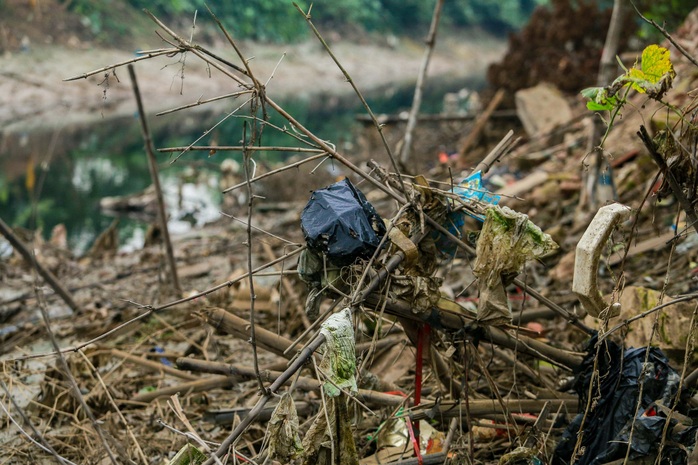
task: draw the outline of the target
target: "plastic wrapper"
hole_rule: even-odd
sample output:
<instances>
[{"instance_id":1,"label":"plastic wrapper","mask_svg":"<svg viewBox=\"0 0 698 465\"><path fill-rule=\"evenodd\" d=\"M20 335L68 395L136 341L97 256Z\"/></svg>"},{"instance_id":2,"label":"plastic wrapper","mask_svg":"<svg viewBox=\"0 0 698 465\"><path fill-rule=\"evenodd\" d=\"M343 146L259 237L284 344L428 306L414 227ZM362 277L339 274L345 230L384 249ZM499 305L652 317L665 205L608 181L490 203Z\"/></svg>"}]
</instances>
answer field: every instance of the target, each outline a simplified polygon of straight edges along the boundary
<instances>
[{"instance_id":1,"label":"plastic wrapper","mask_svg":"<svg viewBox=\"0 0 698 465\"><path fill-rule=\"evenodd\" d=\"M347 178L323 189L315 190L301 215L301 226L309 248L318 253L324 253L333 264L343 266L351 264L358 258L370 258L378 246L385 231L384 222L365 197Z\"/></svg>"}]
</instances>

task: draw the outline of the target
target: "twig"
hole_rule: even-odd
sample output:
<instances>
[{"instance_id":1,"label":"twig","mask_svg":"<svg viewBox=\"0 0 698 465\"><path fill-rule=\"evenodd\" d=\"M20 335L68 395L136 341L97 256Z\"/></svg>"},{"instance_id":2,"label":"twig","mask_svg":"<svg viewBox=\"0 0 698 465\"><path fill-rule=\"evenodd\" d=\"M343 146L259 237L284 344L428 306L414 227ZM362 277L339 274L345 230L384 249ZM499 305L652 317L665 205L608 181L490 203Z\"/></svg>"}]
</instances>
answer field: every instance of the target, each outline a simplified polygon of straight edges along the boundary
<instances>
[{"instance_id":1,"label":"twig","mask_svg":"<svg viewBox=\"0 0 698 465\"><path fill-rule=\"evenodd\" d=\"M667 31L666 29L659 25L656 21L649 19L642 14L638 9L634 2L631 0L633 7L642 20L653 26L663 34L669 41L673 45L692 63L696 66L698 66L698 61L691 55L677 42L673 38Z\"/></svg>"},{"instance_id":2,"label":"twig","mask_svg":"<svg viewBox=\"0 0 698 465\"><path fill-rule=\"evenodd\" d=\"M667 165L662 155L658 153L657 148L643 124L637 134L640 138L648 150L652 158L658 166L669 184L674 195L679 202L689 221L693 226L698 233L698 218L692 205L684 194L682 189L671 170Z\"/></svg>"},{"instance_id":3,"label":"twig","mask_svg":"<svg viewBox=\"0 0 698 465\"><path fill-rule=\"evenodd\" d=\"M233 116L246 105L254 100L254 98L250 98L244 102L232 111L227 114L213 125L212 127L207 130L200 136L196 139L188 146L183 149L179 154L170 161L170 164L172 164L179 160L184 154L190 151L191 147L195 146L195 144L208 135L214 129L224 122L229 118Z\"/></svg>"},{"instance_id":4,"label":"twig","mask_svg":"<svg viewBox=\"0 0 698 465\"><path fill-rule=\"evenodd\" d=\"M178 111L185 109L194 107L215 101L233 97L237 97L251 92L250 90L244 90L223 95L204 100L200 99L193 103L187 104L171 109L162 111L156 114L156 116L160 116Z\"/></svg>"},{"instance_id":5,"label":"twig","mask_svg":"<svg viewBox=\"0 0 698 465\"><path fill-rule=\"evenodd\" d=\"M204 151L208 152L212 150L221 151L241 151L245 150L252 151L274 151L297 152L318 153L325 154L324 150L312 148L278 146L192 146L182 146L180 147L176 147L160 148L156 150L159 152L178 152L183 150L194 151ZM297 166L297 163L292 166L286 166L283 168L287 169L290 167ZM307 159L302 162L312 161L311 159ZM314 159L319 157L316 155ZM241 186L245 184L246 183L242 183Z\"/></svg>"},{"instance_id":6,"label":"twig","mask_svg":"<svg viewBox=\"0 0 698 465\"><path fill-rule=\"evenodd\" d=\"M75 302L71 294L58 280L52 272L41 265L33 254L12 231L10 227L0 218L0 232L5 237L15 250L21 254L25 261L35 268L40 275L74 312L79 312L80 308Z\"/></svg>"},{"instance_id":7,"label":"twig","mask_svg":"<svg viewBox=\"0 0 698 465\"><path fill-rule=\"evenodd\" d=\"M180 52L180 49L176 48L170 48L154 51L150 51L147 53L138 57L101 68L75 76L63 79L64 82L87 78L88 77L105 71L109 71L125 65L131 64L136 62L153 58L158 56L175 54Z\"/></svg>"},{"instance_id":8,"label":"twig","mask_svg":"<svg viewBox=\"0 0 698 465\"><path fill-rule=\"evenodd\" d=\"M304 17L313 32L342 73L349 84L351 85L367 112L371 117L378 131L392 165L396 173L400 172L398 164L383 133L381 124L379 124L375 116L367 102L349 74L336 57L317 29L314 25L311 20L310 14L303 12L299 5L294 2L293 4L296 8ZM400 175L399 179L402 192L407 196L407 191ZM342 162L348 167L344 162Z\"/></svg>"},{"instance_id":9,"label":"twig","mask_svg":"<svg viewBox=\"0 0 698 465\"><path fill-rule=\"evenodd\" d=\"M289 245L298 245L298 244L290 241L272 233L261 228L255 226L251 226L251 228L268 236L272 238L276 239ZM232 215L228 214L224 212L219 212L224 216L240 223L248 227L249 223L243 220ZM268 246L267 242L263 244ZM271 258L273 259L273 254Z\"/></svg>"},{"instance_id":10,"label":"twig","mask_svg":"<svg viewBox=\"0 0 698 465\"><path fill-rule=\"evenodd\" d=\"M156 158L153 149L153 144L148 125L134 68L132 64L128 64L128 70L137 104L140 118L142 134L143 135L150 173L156 194L160 224L160 228L162 232L165 245L167 259L170 270L170 278L173 286L178 295L181 295L182 291L177 274L176 262L175 260L167 222L167 217L162 190L160 185Z\"/></svg>"},{"instance_id":11,"label":"twig","mask_svg":"<svg viewBox=\"0 0 698 465\"><path fill-rule=\"evenodd\" d=\"M316 160L320 158L324 158L328 156L327 152L319 149L320 154L314 155L302 160L285 166L268 172L255 177L250 180L250 182L255 182L262 179L299 166L306 163ZM227 193L243 186L247 183L243 182L230 187L223 190L223 193ZM313 149L306 149L309 151L317 151L319 150ZM306 151L304 150L296 150L299 151Z\"/></svg>"},{"instance_id":12,"label":"twig","mask_svg":"<svg viewBox=\"0 0 698 465\"><path fill-rule=\"evenodd\" d=\"M437 0L435 4L422 62L415 87L412 106L408 116L405 132L399 157L399 161L404 168L408 163L412 142L413 132L417 122L417 116L421 106L422 97L424 85L430 60L434 50L436 41L436 35L443 5L444 0Z\"/></svg>"},{"instance_id":13,"label":"twig","mask_svg":"<svg viewBox=\"0 0 698 465\"><path fill-rule=\"evenodd\" d=\"M254 176L251 166L251 157L250 153L246 148L248 143L246 134L247 124L244 124L242 137L244 148L242 153L243 157L243 167L245 174L245 178L247 189L247 214L246 235L247 261L248 273L253 269L252 254L252 219L255 197L253 193L250 179ZM254 278L250 272L248 277L249 297L249 331L250 337L249 342L252 348L253 362L259 389L264 392L265 387L259 371L259 363L257 350L256 327L255 301L256 299L254 283ZM248 145L255 145L257 134L255 125ZM254 80L260 92L259 83ZM253 101L252 114L255 110ZM250 75L251 71L247 68Z\"/></svg>"},{"instance_id":14,"label":"twig","mask_svg":"<svg viewBox=\"0 0 698 465\"><path fill-rule=\"evenodd\" d=\"M482 114L478 118L475 123L473 128L470 132L461 146L459 150L459 158L461 164L465 164L465 158L466 154L474 144L480 135L486 124L492 114L500 104L505 94L504 89L499 89L494 96Z\"/></svg>"},{"instance_id":15,"label":"twig","mask_svg":"<svg viewBox=\"0 0 698 465\"><path fill-rule=\"evenodd\" d=\"M694 293L679 297L671 301L656 306L646 311L625 320L604 333L599 335L597 345L606 339L613 333L635 321L636 321L654 313L662 309L679 303L698 299L698 293Z\"/></svg>"}]
</instances>

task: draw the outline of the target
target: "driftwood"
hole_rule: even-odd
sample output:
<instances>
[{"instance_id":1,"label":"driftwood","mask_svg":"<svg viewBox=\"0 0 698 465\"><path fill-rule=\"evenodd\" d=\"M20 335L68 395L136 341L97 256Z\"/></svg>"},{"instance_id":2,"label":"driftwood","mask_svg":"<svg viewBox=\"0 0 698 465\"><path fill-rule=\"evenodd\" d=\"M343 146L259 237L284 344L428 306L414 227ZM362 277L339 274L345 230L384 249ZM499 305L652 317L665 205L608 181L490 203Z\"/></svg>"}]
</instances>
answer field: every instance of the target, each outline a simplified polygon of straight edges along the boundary
<instances>
[{"instance_id":1,"label":"driftwood","mask_svg":"<svg viewBox=\"0 0 698 465\"><path fill-rule=\"evenodd\" d=\"M183 370L187 370L220 374L226 375L238 379L253 379L257 376L251 367L241 367L219 362L214 362L204 361L187 358L181 358L177 360L177 366ZM368 405L381 406L389 406L393 407L405 404L409 400L402 396L389 394L385 394L381 392L360 388L356 396L360 401ZM301 376L294 380L295 388L308 391L314 391L320 389L324 383L311 378ZM274 383L284 372L264 370L259 372L263 381ZM290 384L291 380L287 380L285 384Z\"/></svg>"},{"instance_id":2,"label":"driftwood","mask_svg":"<svg viewBox=\"0 0 698 465\"><path fill-rule=\"evenodd\" d=\"M506 412L502 410L502 406L496 399L471 399L459 402L447 401L436 403L425 403L409 410L406 414L414 421L426 419L448 419L461 416L465 417L466 410L473 416L504 413L532 413L536 414L542 411L548 402L551 409L557 409L561 407L566 413L576 413L579 407L577 398L569 399L539 399L535 400L503 399Z\"/></svg>"}]
</instances>

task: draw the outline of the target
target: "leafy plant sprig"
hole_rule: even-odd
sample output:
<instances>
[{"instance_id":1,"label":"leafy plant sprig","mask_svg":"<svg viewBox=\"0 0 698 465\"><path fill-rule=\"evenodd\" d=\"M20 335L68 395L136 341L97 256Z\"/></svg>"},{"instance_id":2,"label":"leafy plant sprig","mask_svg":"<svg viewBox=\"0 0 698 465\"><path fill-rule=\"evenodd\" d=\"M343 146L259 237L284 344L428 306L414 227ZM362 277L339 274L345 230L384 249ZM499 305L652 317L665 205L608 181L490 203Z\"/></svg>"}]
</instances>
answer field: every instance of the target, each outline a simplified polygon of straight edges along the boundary
<instances>
[{"instance_id":1,"label":"leafy plant sprig","mask_svg":"<svg viewBox=\"0 0 698 465\"><path fill-rule=\"evenodd\" d=\"M605 140L618 114L625 104L630 90L634 90L664 104L669 105L661 100L665 94L671 87L676 74L670 58L670 50L654 44L648 46L643 50L639 68L636 64L628 70L619 62L625 73L616 78L610 85L603 87L590 87L581 91L582 96L587 99L587 108L592 111L609 111L610 117L608 121L604 121L608 128L602 140Z\"/></svg>"}]
</instances>

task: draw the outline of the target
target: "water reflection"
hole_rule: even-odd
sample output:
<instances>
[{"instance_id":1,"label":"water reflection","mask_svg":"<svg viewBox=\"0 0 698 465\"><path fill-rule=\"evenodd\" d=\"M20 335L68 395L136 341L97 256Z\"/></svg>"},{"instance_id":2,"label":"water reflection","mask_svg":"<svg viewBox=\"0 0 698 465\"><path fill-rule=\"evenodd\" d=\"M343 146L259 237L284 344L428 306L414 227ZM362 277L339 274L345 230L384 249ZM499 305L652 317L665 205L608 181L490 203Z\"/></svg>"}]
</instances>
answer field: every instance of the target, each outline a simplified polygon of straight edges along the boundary
<instances>
[{"instance_id":1,"label":"water reflection","mask_svg":"<svg viewBox=\"0 0 698 465\"><path fill-rule=\"evenodd\" d=\"M45 128L25 133L3 134L0 143L0 217L13 227L40 228L46 239L57 224L64 224L68 230L68 247L80 255L87 250L97 235L111 224L113 217L101 210L99 204L102 198L143 192L151 183L138 122L135 115L128 118L101 120L90 126ZM221 197L219 183L220 165L227 157L242 162L240 153L219 151L211 157L207 152L188 153L173 165L169 163L170 155L158 154L161 182L164 187L172 234L178 234L219 218ZM199 144L206 145L215 142L228 145L239 145L243 131L243 119L233 117L209 133L205 132L226 114L219 108L205 113L182 113L149 119L155 147L184 146L201 137ZM317 135L336 144L351 143L355 113L363 111L353 96L342 100L317 97L312 100L286 101L282 106ZM147 226L155 221L155 217L146 215L136 219L131 216L120 216L119 239L122 249L132 250L142 247ZM381 91L381 97L370 99L375 112L393 113L409 108L413 88L407 87ZM439 112L444 92L463 87L464 81L452 82L443 81L429 90L425 96L425 112ZM266 128L263 137L263 146L296 146L301 145L289 136ZM260 162L270 164L284 161L293 154L256 152L255 156ZM285 127L289 126L279 116L271 115L272 123ZM474 81L471 86L479 87L480 82ZM0 255L4 246L0 243Z\"/></svg>"}]
</instances>

